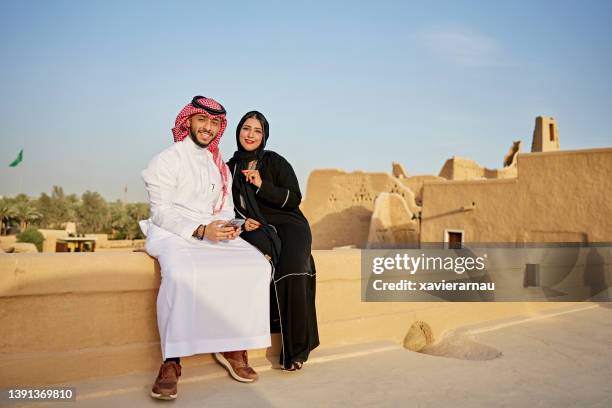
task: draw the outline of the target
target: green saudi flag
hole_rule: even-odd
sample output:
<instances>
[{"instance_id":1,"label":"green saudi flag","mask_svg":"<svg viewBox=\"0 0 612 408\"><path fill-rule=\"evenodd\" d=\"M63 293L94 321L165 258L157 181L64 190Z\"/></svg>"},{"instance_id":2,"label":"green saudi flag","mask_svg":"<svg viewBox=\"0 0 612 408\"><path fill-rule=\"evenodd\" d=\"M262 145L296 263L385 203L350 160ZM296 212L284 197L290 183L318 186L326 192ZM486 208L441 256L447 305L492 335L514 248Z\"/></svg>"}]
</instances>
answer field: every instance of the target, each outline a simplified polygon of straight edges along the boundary
<instances>
[{"instance_id":1,"label":"green saudi flag","mask_svg":"<svg viewBox=\"0 0 612 408\"><path fill-rule=\"evenodd\" d=\"M9 167L16 167L23 159L23 150L22 148L17 157L14 161L9 164Z\"/></svg>"}]
</instances>

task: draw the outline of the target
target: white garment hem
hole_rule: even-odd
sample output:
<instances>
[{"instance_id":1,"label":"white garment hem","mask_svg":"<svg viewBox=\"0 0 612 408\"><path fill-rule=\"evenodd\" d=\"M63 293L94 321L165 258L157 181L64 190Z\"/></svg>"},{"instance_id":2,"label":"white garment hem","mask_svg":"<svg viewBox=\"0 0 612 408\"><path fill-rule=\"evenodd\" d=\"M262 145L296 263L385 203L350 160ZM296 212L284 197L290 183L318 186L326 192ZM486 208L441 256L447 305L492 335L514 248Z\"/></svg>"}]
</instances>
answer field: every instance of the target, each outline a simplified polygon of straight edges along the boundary
<instances>
[{"instance_id":1,"label":"white garment hem","mask_svg":"<svg viewBox=\"0 0 612 408\"><path fill-rule=\"evenodd\" d=\"M164 359L176 357L184 357L199 354L219 352L235 351L266 348L271 346L271 337L268 333L267 335L249 337L226 339L207 339L196 341L174 342L166 343L165 347L162 351Z\"/></svg>"}]
</instances>

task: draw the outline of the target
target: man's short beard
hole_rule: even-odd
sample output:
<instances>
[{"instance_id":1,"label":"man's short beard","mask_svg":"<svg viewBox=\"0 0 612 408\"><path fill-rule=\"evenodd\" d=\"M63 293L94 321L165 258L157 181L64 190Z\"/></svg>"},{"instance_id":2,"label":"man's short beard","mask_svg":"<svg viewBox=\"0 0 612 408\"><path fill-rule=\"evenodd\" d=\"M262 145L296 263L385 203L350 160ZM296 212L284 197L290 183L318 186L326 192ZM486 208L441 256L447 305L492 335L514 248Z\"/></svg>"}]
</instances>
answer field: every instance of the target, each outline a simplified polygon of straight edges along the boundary
<instances>
[{"instance_id":1,"label":"man's short beard","mask_svg":"<svg viewBox=\"0 0 612 408\"><path fill-rule=\"evenodd\" d=\"M210 143L210 142L206 144L201 143L197 138L196 134L190 129L190 136L194 143L198 146L202 148L207 148ZM214 137L211 141L211 142L214 141Z\"/></svg>"}]
</instances>

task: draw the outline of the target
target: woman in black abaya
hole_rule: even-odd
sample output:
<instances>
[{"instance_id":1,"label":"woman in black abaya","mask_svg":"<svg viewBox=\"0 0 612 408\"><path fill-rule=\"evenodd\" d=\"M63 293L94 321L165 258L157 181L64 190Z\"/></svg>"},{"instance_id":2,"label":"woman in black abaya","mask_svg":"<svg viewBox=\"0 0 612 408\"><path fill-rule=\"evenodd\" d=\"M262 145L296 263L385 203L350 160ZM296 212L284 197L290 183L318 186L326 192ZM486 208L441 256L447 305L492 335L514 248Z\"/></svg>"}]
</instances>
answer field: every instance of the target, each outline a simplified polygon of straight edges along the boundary
<instances>
[{"instance_id":1,"label":"woman in black abaya","mask_svg":"<svg viewBox=\"0 0 612 408\"><path fill-rule=\"evenodd\" d=\"M280 154L264 149L269 135L269 125L266 119L260 112L252 111L244 115L237 126L236 137L238 149L228 163L233 176L232 192L237 217L245 219L244 230L240 236L263 252L275 266L271 288L271 324L273 333L280 331L282 342L280 364L286 370L293 371L301 368L312 350L319 345L315 305L316 274L314 261L311 255L312 236L308 222L300 210L301 194L296 176L290 164Z\"/></svg>"}]
</instances>

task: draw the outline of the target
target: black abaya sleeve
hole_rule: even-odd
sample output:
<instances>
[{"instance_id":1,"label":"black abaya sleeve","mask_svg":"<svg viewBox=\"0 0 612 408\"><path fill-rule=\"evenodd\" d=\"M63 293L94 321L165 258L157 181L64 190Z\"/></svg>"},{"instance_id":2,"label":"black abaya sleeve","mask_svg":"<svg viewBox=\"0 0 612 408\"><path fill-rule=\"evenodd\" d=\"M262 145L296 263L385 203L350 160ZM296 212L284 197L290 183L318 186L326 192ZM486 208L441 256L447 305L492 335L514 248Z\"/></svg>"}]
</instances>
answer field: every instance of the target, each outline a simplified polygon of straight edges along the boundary
<instances>
[{"instance_id":1,"label":"black abaya sleeve","mask_svg":"<svg viewBox=\"0 0 612 408\"><path fill-rule=\"evenodd\" d=\"M274 154L271 158L270 163L270 170L274 179L273 181L266 179L262 180L262 186L257 190L257 195L276 208L287 210L292 210L298 207L302 198L297 178L293 169L288 161L278 154Z\"/></svg>"}]
</instances>

